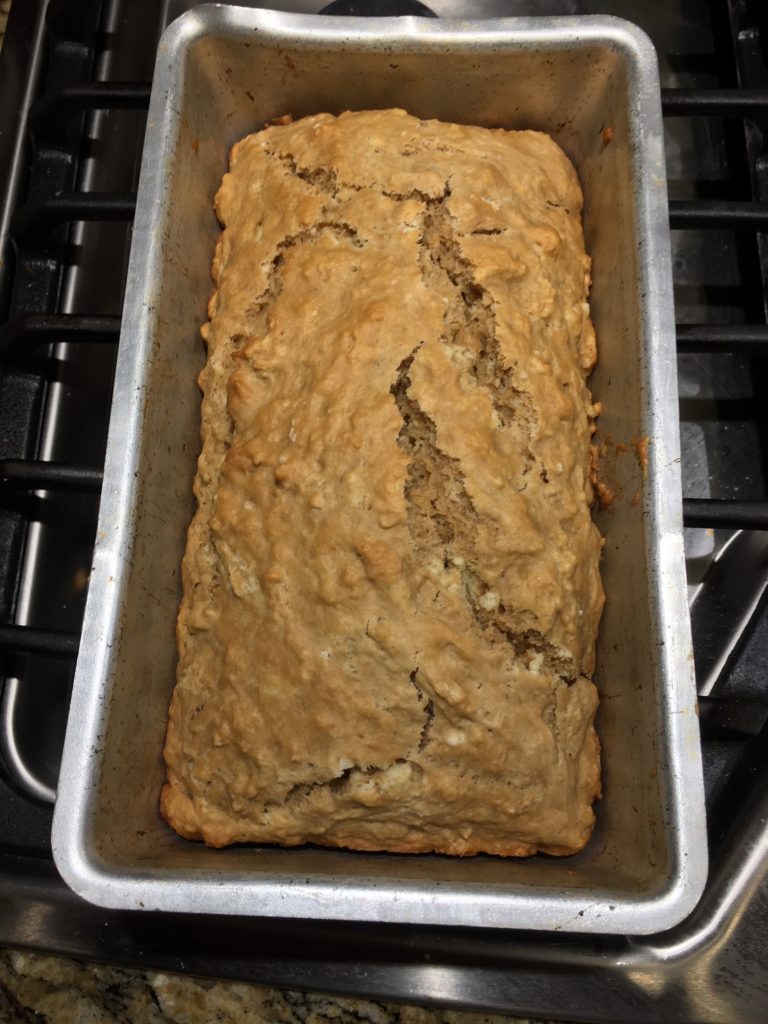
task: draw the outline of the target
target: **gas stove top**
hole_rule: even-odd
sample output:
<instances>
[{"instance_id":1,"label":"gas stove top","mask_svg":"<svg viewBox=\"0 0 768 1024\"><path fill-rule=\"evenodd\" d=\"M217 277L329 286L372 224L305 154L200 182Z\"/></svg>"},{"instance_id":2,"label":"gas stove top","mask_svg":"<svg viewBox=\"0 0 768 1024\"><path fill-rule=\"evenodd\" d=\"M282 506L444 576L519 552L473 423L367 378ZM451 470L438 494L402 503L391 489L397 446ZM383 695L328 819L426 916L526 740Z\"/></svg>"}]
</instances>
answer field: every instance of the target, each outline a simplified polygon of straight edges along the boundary
<instances>
[{"instance_id":1,"label":"gas stove top","mask_svg":"<svg viewBox=\"0 0 768 1024\"><path fill-rule=\"evenodd\" d=\"M91 558L143 128L157 40L166 21L194 4L180 0L16 0L0 62L0 248L0 677L0 942L101 960L286 986L584 1020L763 1020L768 1002L768 969L762 965L762 939L768 920L768 505L768 416L761 385L768 379L768 7L760 0L677 0L657 5L635 0L437 0L429 5L440 16L497 16L518 13L597 13L624 16L646 29L657 47L661 64L673 243L687 556L707 793L711 870L705 895L690 918L672 931L651 937L585 936L109 912L82 902L59 880L50 855L51 816ZM288 0L254 5L316 13L323 3Z\"/></svg>"}]
</instances>

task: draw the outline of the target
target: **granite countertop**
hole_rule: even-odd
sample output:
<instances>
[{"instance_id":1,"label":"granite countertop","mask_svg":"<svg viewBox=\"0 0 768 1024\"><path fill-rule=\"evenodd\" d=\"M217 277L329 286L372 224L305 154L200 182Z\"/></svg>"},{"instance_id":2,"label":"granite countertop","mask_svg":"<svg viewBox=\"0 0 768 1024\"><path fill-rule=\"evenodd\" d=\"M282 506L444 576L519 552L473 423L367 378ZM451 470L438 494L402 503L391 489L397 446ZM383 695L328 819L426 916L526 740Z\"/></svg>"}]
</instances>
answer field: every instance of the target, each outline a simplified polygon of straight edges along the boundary
<instances>
[{"instance_id":1,"label":"granite countertop","mask_svg":"<svg viewBox=\"0 0 768 1024\"><path fill-rule=\"evenodd\" d=\"M0 951L0 1024L213 1024L383 1024L502 1024L517 1019L519 1024L549 1024L541 1021L410 1006L359 999L324 996L292 991L284 991L239 983L214 982L158 973L129 970L22 952Z\"/></svg>"}]
</instances>

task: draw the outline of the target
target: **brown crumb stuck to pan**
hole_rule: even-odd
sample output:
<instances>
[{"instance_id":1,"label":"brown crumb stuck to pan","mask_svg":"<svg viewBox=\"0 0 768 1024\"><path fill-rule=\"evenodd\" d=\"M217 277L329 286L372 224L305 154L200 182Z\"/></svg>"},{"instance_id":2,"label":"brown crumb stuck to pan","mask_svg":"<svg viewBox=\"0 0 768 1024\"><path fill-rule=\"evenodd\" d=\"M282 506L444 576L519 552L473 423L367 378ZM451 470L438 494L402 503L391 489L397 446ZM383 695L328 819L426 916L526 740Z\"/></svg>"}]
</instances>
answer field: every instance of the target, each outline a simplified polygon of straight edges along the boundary
<instances>
[{"instance_id":1,"label":"brown crumb stuck to pan","mask_svg":"<svg viewBox=\"0 0 768 1024\"><path fill-rule=\"evenodd\" d=\"M642 473L643 479L647 479L649 460L648 456L649 442L648 436L644 436L633 439L637 460Z\"/></svg>"}]
</instances>

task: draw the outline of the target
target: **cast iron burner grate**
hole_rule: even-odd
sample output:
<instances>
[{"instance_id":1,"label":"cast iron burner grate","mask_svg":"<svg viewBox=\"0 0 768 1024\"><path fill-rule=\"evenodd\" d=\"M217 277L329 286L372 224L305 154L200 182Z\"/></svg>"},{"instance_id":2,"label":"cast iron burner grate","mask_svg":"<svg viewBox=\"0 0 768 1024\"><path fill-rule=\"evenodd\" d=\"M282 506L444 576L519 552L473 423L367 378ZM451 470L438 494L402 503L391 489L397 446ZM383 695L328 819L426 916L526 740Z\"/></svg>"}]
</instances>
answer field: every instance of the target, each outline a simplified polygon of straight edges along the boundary
<instances>
[{"instance_id":1,"label":"cast iron burner grate","mask_svg":"<svg viewBox=\"0 0 768 1024\"><path fill-rule=\"evenodd\" d=\"M117 961L320 989L441 1000L445 1003L598 1019L655 1019L661 1007L684 1018L731 1019L766 998L768 978L727 963L734 984L720 976L717 998L695 992L679 978L696 970L700 949L711 949L723 910L736 913L736 895L766 868L768 763L768 424L764 381L768 380L768 8L759 0L680 0L660 13L641 3L583 0L582 12L626 15L648 29L660 53L667 145L680 376L685 518L710 826L711 877L702 906L675 934L638 942L630 939L487 933L193 917L181 920L97 910L74 897L57 877L49 852L52 803L92 552L140 152L154 53L164 11L152 0L49 0L16 0L0 62L0 138L6 140L0 163L0 662L4 685L0 739L0 941ZM768 917L764 887L738 909L739 921L760 911ZM484 14L516 13L514 1L482 4ZM664 981L675 958L684 966L675 986ZM632 972L662 981L644 986ZM427 972L443 970L441 988Z\"/></svg>"}]
</instances>

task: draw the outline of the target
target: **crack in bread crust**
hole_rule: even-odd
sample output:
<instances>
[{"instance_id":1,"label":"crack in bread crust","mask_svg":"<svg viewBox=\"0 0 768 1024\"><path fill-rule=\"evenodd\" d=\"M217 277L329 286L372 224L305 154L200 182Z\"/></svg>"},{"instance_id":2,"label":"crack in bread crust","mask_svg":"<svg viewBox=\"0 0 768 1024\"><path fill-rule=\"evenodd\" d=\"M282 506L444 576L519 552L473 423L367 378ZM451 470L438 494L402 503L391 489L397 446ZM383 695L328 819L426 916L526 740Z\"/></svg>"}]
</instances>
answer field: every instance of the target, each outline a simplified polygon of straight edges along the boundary
<instances>
[{"instance_id":1,"label":"crack in bread crust","mask_svg":"<svg viewBox=\"0 0 768 1024\"><path fill-rule=\"evenodd\" d=\"M427 202L424 214L422 271L428 283L441 276L451 285L451 303L446 307L444 332L441 339L447 347L460 349L467 358L468 371L476 383L488 392L502 427L509 428L514 424L517 428L521 447L525 450L528 469L534 460L529 447L530 437L536 429L536 415L528 395L514 384L514 367L504 364L496 337L495 317L492 299L473 277L471 264L463 256L454 228L454 222L446 204L451 189L447 188L445 194L438 199ZM480 234L497 234L492 229Z\"/></svg>"},{"instance_id":2,"label":"crack in bread crust","mask_svg":"<svg viewBox=\"0 0 768 1024\"><path fill-rule=\"evenodd\" d=\"M534 629L520 631L504 620L504 607L495 611L483 607L482 599L492 588L475 566L477 560L473 542L472 523L477 521L477 513L467 492L459 461L446 455L438 446L435 425L409 393L411 382L409 372L419 351L419 344L401 364L391 390L403 422L398 437L398 444L409 456L404 492L407 504L409 529L416 548L426 554L438 550L446 567L459 564L465 596L474 618L492 642L504 641L510 645L512 657L529 662L538 657L539 664L568 684L573 683L576 675L572 661L555 647L541 632Z\"/></svg>"},{"instance_id":3,"label":"crack in bread crust","mask_svg":"<svg viewBox=\"0 0 768 1024\"><path fill-rule=\"evenodd\" d=\"M338 197L339 185L335 172L328 168L317 167L312 169L300 167L295 157L288 152L278 152L268 149L266 151L268 155L279 162L287 173L296 178L318 188L334 198ZM346 184L346 188L355 187Z\"/></svg>"},{"instance_id":4,"label":"crack in bread crust","mask_svg":"<svg viewBox=\"0 0 768 1024\"><path fill-rule=\"evenodd\" d=\"M322 232L329 232L341 238L350 239L356 247L363 248L364 244L353 226L343 221L323 220L301 231L283 238L276 246L268 271L267 286L249 305L248 312L256 317L275 302L282 293L283 287L283 279L280 272L285 260L285 251L302 244L314 242ZM244 335L238 335L233 338L233 346L236 350L244 339ZM258 324L263 333L266 326L263 322Z\"/></svg>"},{"instance_id":5,"label":"crack in bread crust","mask_svg":"<svg viewBox=\"0 0 768 1024\"><path fill-rule=\"evenodd\" d=\"M403 420L397 443L411 456L405 488L409 527L417 547L424 550L439 545L446 565L460 559L462 584L472 615L492 642L509 642L514 657L529 662L536 658L542 667L570 685L577 675L572 661L536 629L516 630L511 622L504 620L503 607L494 612L482 606L482 599L492 588L478 570L472 535L465 524L477 521L477 514L467 491L459 460L448 456L438 447L436 427L409 392L411 381L409 373L421 347L420 343L399 366L391 390ZM460 348L467 357L467 371L474 382L488 392L502 428L516 430L520 447L525 453L524 475L535 461L529 444L538 424L528 395L513 384L513 369L504 364L495 334L495 318L491 299L472 277L471 266L462 256L450 213L444 204L451 192L448 186L440 198L425 201L421 247L421 269L428 286L441 278L450 284L453 299L446 307L441 342L450 349Z\"/></svg>"}]
</instances>

